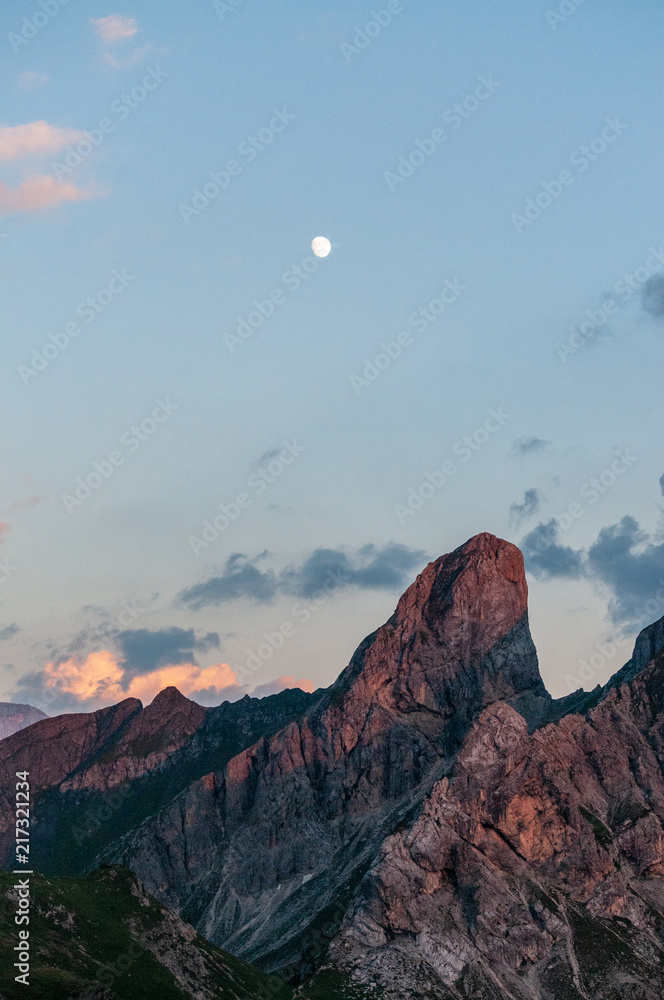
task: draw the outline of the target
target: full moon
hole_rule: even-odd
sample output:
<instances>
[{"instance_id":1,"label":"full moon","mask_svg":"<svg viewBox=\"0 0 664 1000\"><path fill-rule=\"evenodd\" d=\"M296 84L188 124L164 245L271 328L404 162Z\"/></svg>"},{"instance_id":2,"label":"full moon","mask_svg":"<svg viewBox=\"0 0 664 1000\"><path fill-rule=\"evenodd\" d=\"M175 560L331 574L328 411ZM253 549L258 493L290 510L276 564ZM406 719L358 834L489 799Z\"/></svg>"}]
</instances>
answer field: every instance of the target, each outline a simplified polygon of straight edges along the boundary
<instances>
[{"instance_id":1,"label":"full moon","mask_svg":"<svg viewBox=\"0 0 664 1000\"><path fill-rule=\"evenodd\" d=\"M323 258L328 256L331 251L331 243L326 237L318 236L313 239L311 246L314 253L318 257Z\"/></svg>"}]
</instances>

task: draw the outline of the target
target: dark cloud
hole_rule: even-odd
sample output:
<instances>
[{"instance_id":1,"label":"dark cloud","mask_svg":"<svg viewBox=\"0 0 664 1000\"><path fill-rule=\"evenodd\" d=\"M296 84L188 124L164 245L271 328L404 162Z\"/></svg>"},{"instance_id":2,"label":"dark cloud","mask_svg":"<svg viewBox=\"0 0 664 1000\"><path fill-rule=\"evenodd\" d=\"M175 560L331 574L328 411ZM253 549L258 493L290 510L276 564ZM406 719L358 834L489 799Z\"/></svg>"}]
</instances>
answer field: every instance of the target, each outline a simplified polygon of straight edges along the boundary
<instances>
[{"instance_id":1,"label":"dark cloud","mask_svg":"<svg viewBox=\"0 0 664 1000\"><path fill-rule=\"evenodd\" d=\"M202 583L182 591L177 598L178 602L186 604L196 610L212 605L216 605L243 598L249 598L260 604L270 603L276 596L278 584L272 570L262 571L255 564L256 560L251 561L240 553L231 555L227 561L223 574L213 577Z\"/></svg>"},{"instance_id":2,"label":"dark cloud","mask_svg":"<svg viewBox=\"0 0 664 1000\"><path fill-rule=\"evenodd\" d=\"M15 623L13 623L0 629L0 641L5 641L10 639L20 631L19 626Z\"/></svg>"},{"instance_id":3,"label":"dark cloud","mask_svg":"<svg viewBox=\"0 0 664 1000\"><path fill-rule=\"evenodd\" d=\"M280 593L311 599L327 590L354 586L364 589L397 589L407 583L414 569L418 568L426 559L425 553L400 544L390 543L382 548L370 544L363 547L350 557L340 550L318 548L299 566L290 565L278 575L271 570L261 570L243 555L234 555L228 560L223 574L181 592L177 599L195 609L211 605L217 605L242 598L248 598L260 603L269 603Z\"/></svg>"},{"instance_id":4,"label":"dark cloud","mask_svg":"<svg viewBox=\"0 0 664 1000\"><path fill-rule=\"evenodd\" d=\"M647 533L641 529L634 518L626 516L618 523L602 529L596 541L590 548L588 554L588 565L594 576L608 587L614 595L609 607L612 620L617 623L650 621L662 614L664 607L656 608L663 603L656 596L664 586L664 543L653 541Z\"/></svg>"},{"instance_id":5,"label":"dark cloud","mask_svg":"<svg viewBox=\"0 0 664 1000\"><path fill-rule=\"evenodd\" d=\"M522 503L515 502L510 505L509 514L511 523L518 527L531 517L536 515L539 511L544 498L540 491L535 488L530 488L524 492L524 498Z\"/></svg>"},{"instance_id":6,"label":"dark cloud","mask_svg":"<svg viewBox=\"0 0 664 1000\"><path fill-rule=\"evenodd\" d=\"M583 552L559 544L560 527L553 517L549 522L539 524L523 538L520 544L524 557L526 568L536 577L541 579L560 578L578 579L584 575Z\"/></svg>"},{"instance_id":7,"label":"dark cloud","mask_svg":"<svg viewBox=\"0 0 664 1000\"><path fill-rule=\"evenodd\" d=\"M648 313L655 318L660 319L664 317L664 275L660 274L654 274L645 284L641 293L641 300L642 308Z\"/></svg>"},{"instance_id":8,"label":"dark cloud","mask_svg":"<svg viewBox=\"0 0 664 1000\"><path fill-rule=\"evenodd\" d=\"M552 441L535 437L525 438L516 439L512 444L510 452L511 456L523 456L547 450Z\"/></svg>"},{"instance_id":9,"label":"dark cloud","mask_svg":"<svg viewBox=\"0 0 664 1000\"><path fill-rule=\"evenodd\" d=\"M664 496L664 474L660 477L659 481L660 489L663 496Z\"/></svg>"},{"instance_id":10,"label":"dark cloud","mask_svg":"<svg viewBox=\"0 0 664 1000\"><path fill-rule=\"evenodd\" d=\"M197 652L205 652L212 648L219 648L220 642L218 633L208 633L201 637L197 637L193 628L187 630L176 627L154 630L142 629L121 631L114 639L119 649L124 668L123 683L126 687L134 676L152 671L163 666L190 663L196 664L195 656Z\"/></svg>"}]
</instances>

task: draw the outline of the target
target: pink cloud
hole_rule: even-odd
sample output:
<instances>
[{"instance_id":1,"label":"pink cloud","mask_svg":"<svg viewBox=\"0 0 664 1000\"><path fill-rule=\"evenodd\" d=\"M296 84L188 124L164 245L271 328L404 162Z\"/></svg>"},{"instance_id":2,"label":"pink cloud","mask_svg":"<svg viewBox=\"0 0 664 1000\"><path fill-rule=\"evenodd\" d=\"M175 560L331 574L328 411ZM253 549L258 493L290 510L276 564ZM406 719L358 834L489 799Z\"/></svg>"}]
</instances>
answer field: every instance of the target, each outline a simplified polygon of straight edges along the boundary
<instances>
[{"instance_id":1,"label":"pink cloud","mask_svg":"<svg viewBox=\"0 0 664 1000\"><path fill-rule=\"evenodd\" d=\"M21 212L28 212L58 205L65 202L72 202L84 200L97 196L101 193L96 187L81 189L70 183L59 182L47 175L36 175L25 180L16 188L11 188L0 181L0 215Z\"/></svg>"},{"instance_id":2,"label":"pink cloud","mask_svg":"<svg viewBox=\"0 0 664 1000\"><path fill-rule=\"evenodd\" d=\"M18 509L33 507L47 500L47 497L38 495L29 497L23 500L14 501L5 513L8 514L12 513Z\"/></svg>"},{"instance_id":3,"label":"pink cloud","mask_svg":"<svg viewBox=\"0 0 664 1000\"><path fill-rule=\"evenodd\" d=\"M0 541L1 543L3 539L2 535L3 537L9 530L9 525L5 523L0 523Z\"/></svg>"},{"instance_id":4,"label":"pink cloud","mask_svg":"<svg viewBox=\"0 0 664 1000\"><path fill-rule=\"evenodd\" d=\"M0 160L10 160L25 156L46 154L56 152L75 140L84 138L84 133L73 129L61 129L50 125L45 121L37 121L15 126L0 127Z\"/></svg>"},{"instance_id":5,"label":"pink cloud","mask_svg":"<svg viewBox=\"0 0 664 1000\"><path fill-rule=\"evenodd\" d=\"M255 688L251 695L253 697L260 698L279 693L287 689L298 688L308 693L313 693L315 689L313 682L307 679L296 680L294 675L289 675L280 677L273 681L259 686Z\"/></svg>"},{"instance_id":6,"label":"pink cloud","mask_svg":"<svg viewBox=\"0 0 664 1000\"><path fill-rule=\"evenodd\" d=\"M69 695L87 709L94 709L112 704L129 697L139 698L144 704L150 702L164 687L175 686L182 694L195 700L197 692L204 692L208 698L217 694L220 702L224 696L242 697L242 692L237 686L237 676L228 664L222 663L203 668L193 664L181 664L161 667L147 673L134 676L126 686L124 663L108 650L90 653L83 661L74 657L59 663L50 662L45 667L43 676L46 687Z\"/></svg>"},{"instance_id":7,"label":"pink cloud","mask_svg":"<svg viewBox=\"0 0 664 1000\"><path fill-rule=\"evenodd\" d=\"M138 32L136 19L120 15L110 15L103 18L91 18L90 22L93 26L97 34L104 43L111 44L117 43L127 38L133 37Z\"/></svg>"}]
</instances>

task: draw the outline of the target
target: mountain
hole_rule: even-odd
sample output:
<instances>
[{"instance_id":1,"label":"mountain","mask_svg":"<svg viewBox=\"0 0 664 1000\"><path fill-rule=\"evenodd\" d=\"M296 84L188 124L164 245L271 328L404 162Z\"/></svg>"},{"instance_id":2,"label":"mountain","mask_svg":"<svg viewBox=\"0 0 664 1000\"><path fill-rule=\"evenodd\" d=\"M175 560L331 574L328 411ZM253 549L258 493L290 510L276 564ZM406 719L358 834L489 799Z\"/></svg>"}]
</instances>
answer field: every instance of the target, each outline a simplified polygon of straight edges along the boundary
<instances>
[{"instance_id":1,"label":"mountain","mask_svg":"<svg viewBox=\"0 0 664 1000\"><path fill-rule=\"evenodd\" d=\"M246 698L207 709L190 701L172 687L161 692L145 709L137 699L128 699L115 706L92 713L69 714L45 720L0 742L0 770L7 775L29 769L33 804L31 849L34 866L46 874L78 874L88 870L97 854L196 779L213 768L223 767L233 756L265 734L273 733L302 713L313 696L295 688L263 699ZM14 839L10 786L8 780L0 786L0 863L10 868Z\"/></svg>"},{"instance_id":2,"label":"mountain","mask_svg":"<svg viewBox=\"0 0 664 1000\"><path fill-rule=\"evenodd\" d=\"M205 939L290 984L294 1000L654 1000L664 993L664 619L640 633L632 659L605 687L553 700L543 685L528 624L526 583L521 552L506 542L484 533L430 564L404 594L388 622L364 640L332 688L312 695L290 692L285 702L221 706L200 718L180 694L168 689L154 713L127 703L75 721L47 720L0 743L0 756L9 770L30 756L39 762L35 867L78 871L102 862L131 868L150 894L196 928ZM109 803L115 793L123 800L88 832L78 853L55 847L79 821L85 802ZM75 731L77 749L63 750Z\"/></svg>"},{"instance_id":3,"label":"mountain","mask_svg":"<svg viewBox=\"0 0 664 1000\"><path fill-rule=\"evenodd\" d=\"M86 879L47 879L37 876L31 877L30 970L29 987L14 981L13 971L18 939L14 916L18 896L12 887L17 877L0 872L0 983L4 1000L17 1000L27 993L41 1000L136 1000L217 1000L287 1000L292 994L285 984L252 968L222 952L196 934L195 930L148 896L133 875L124 869L102 869Z\"/></svg>"},{"instance_id":4,"label":"mountain","mask_svg":"<svg viewBox=\"0 0 664 1000\"><path fill-rule=\"evenodd\" d=\"M40 710L34 707L29 705L9 703L0 703L0 740L5 738L27 727L40 720L47 718L46 714Z\"/></svg>"}]
</instances>

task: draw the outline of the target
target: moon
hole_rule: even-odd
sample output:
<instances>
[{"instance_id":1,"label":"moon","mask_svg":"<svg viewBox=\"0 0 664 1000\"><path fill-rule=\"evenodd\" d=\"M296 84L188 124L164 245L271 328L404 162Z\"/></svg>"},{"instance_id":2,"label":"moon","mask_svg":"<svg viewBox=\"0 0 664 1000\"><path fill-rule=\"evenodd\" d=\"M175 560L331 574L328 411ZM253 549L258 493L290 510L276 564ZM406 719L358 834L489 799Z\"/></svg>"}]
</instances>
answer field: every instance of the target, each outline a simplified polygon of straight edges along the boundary
<instances>
[{"instance_id":1,"label":"moon","mask_svg":"<svg viewBox=\"0 0 664 1000\"><path fill-rule=\"evenodd\" d=\"M331 243L326 237L318 236L313 239L311 246L315 255L320 258L325 258L331 253Z\"/></svg>"}]
</instances>

